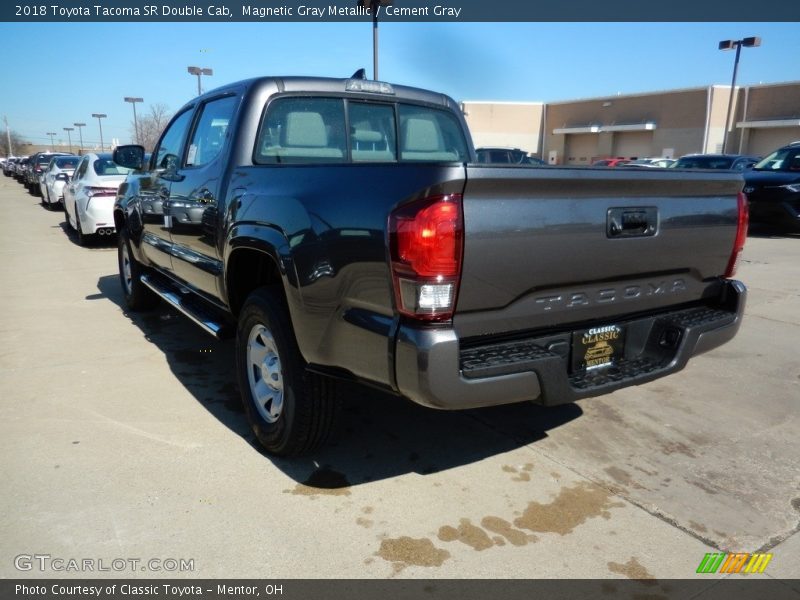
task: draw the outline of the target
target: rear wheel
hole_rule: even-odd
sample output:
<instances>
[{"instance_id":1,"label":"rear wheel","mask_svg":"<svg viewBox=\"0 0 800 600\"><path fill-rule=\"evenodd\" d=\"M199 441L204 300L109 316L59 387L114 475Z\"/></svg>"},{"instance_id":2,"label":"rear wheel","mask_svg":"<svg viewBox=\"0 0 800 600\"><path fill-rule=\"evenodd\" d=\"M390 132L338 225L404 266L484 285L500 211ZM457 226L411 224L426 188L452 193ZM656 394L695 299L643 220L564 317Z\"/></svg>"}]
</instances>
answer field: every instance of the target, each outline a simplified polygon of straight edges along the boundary
<instances>
[{"instance_id":1,"label":"rear wheel","mask_svg":"<svg viewBox=\"0 0 800 600\"><path fill-rule=\"evenodd\" d=\"M144 269L133 256L127 231L124 227L118 233L118 261L120 281L126 304L129 309L135 311L142 311L150 309L156 306L159 298L139 280Z\"/></svg>"},{"instance_id":2,"label":"rear wheel","mask_svg":"<svg viewBox=\"0 0 800 600\"><path fill-rule=\"evenodd\" d=\"M280 288L266 287L254 291L245 302L239 318L236 343L237 376L245 410L253 431L261 445L272 454L283 456L299 455L316 449L327 440L333 428L340 409L340 400L333 380L308 371L297 346L285 300Z\"/></svg>"},{"instance_id":3,"label":"rear wheel","mask_svg":"<svg viewBox=\"0 0 800 600\"><path fill-rule=\"evenodd\" d=\"M69 213L67 208L66 197L63 202L62 207L64 212L66 224L68 230L72 230L74 229L70 221L70 218Z\"/></svg>"},{"instance_id":4,"label":"rear wheel","mask_svg":"<svg viewBox=\"0 0 800 600\"><path fill-rule=\"evenodd\" d=\"M91 236L83 233L80 221L77 205L75 207L75 215L76 225L77 239L79 246L86 247L89 243Z\"/></svg>"}]
</instances>

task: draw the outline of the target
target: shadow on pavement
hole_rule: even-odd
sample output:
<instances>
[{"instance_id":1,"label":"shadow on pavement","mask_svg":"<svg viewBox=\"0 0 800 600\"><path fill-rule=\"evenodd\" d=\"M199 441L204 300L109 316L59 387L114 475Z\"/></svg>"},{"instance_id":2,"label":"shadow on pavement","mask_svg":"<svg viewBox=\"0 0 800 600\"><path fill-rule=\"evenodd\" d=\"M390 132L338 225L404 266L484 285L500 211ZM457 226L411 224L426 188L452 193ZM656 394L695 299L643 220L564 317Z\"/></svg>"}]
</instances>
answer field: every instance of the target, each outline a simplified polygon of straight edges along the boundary
<instances>
[{"instance_id":1,"label":"shadow on pavement","mask_svg":"<svg viewBox=\"0 0 800 600\"><path fill-rule=\"evenodd\" d=\"M484 409L454 412L436 411L367 387L348 383L342 384L344 405L337 431L328 445L311 455L288 460L272 457L263 452L251 432L242 408L234 371L234 344L232 340L216 341L164 303L150 313L132 313L126 310L117 274L100 277L98 284L99 293L86 297L90 300L106 299L123 308L125 315L164 356L175 377L211 414L232 431L247 440L251 446L298 483L298 493L313 493L320 490L336 490L411 473L426 474L443 471L517 449L547 437L547 432L580 416L583 412L576 403L546 409L529 403Z\"/></svg>"}]
</instances>

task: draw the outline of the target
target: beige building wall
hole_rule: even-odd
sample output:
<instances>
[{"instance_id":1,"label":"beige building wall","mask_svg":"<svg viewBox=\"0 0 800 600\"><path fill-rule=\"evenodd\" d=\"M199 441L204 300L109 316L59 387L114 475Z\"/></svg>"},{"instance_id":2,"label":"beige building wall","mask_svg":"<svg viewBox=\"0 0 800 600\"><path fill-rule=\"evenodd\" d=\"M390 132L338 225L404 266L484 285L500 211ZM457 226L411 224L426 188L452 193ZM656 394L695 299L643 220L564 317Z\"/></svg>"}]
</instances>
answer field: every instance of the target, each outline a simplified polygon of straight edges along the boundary
<instances>
[{"instance_id":1,"label":"beige building wall","mask_svg":"<svg viewBox=\"0 0 800 600\"><path fill-rule=\"evenodd\" d=\"M585 165L598 158L613 157L669 156L676 157L692 153L712 153L721 152L731 86L714 85L706 87L628 95L620 95L553 103L509 103L465 102L463 106L476 146L511 146L523 148L555 164ZM763 155L789 142L800 139L800 81L736 88L728 128L727 153Z\"/></svg>"},{"instance_id":2,"label":"beige building wall","mask_svg":"<svg viewBox=\"0 0 800 600\"><path fill-rule=\"evenodd\" d=\"M462 109L470 129L475 147L507 147L518 148L539 156L541 150L543 103L537 102L524 103L504 102L462 102Z\"/></svg>"}]
</instances>

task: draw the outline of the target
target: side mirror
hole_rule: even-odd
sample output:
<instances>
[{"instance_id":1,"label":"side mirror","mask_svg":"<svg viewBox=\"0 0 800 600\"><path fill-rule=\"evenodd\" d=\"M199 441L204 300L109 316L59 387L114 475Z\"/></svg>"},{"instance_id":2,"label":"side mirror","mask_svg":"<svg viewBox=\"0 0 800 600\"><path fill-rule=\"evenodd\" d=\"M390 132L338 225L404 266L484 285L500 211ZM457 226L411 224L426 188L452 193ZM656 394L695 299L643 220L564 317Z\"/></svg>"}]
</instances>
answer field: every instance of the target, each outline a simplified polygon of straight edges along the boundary
<instances>
[{"instance_id":1,"label":"side mirror","mask_svg":"<svg viewBox=\"0 0 800 600\"><path fill-rule=\"evenodd\" d=\"M143 146L135 145L125 145L116 147L113 153L113 160L117 165L134 170L141 170L144 165L144 160L145 150Z\"/></svg>"}]
</instances>

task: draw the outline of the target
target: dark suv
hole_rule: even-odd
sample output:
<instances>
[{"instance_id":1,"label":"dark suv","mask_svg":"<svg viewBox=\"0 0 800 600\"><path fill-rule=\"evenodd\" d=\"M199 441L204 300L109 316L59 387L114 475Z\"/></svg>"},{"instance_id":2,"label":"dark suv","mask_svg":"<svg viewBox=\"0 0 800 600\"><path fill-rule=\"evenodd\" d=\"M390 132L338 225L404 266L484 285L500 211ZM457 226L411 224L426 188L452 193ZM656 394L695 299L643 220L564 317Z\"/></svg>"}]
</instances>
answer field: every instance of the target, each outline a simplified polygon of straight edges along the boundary
<instances>
[{"instance_id":1,"label":"dark suv","mask_svg":"<svg viewBox=\"0 0 800 600\"><path fill-rule=\"evenodd\" d=\"M756 164L753 169L744 173L745 179L744 192L749 196L750 216L752 222L773 225L793 231L800 231L800 140L778 149Z\"/></svg>"}]
</instances>

